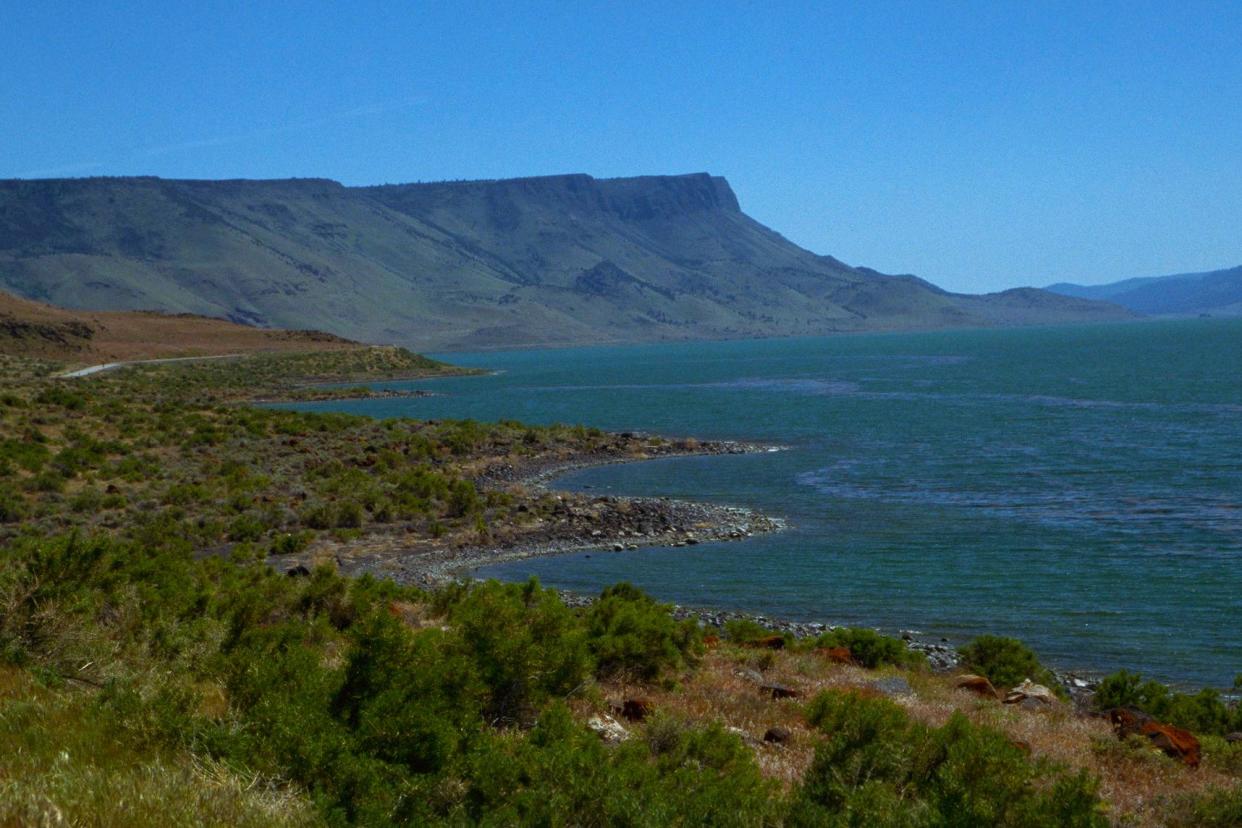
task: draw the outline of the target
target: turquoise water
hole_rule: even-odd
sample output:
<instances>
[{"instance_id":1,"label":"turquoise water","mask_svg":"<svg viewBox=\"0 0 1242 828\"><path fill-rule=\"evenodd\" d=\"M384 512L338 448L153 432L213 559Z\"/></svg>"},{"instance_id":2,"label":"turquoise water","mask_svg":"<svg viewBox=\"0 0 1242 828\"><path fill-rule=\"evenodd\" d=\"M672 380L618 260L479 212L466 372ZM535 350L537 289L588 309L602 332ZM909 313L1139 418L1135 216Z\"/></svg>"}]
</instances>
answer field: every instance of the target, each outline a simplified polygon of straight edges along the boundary
<instances>
[{"instance_id":1,"label":"turquoise water","mask_svg":"<svg viewBox=\"0 0 1242 828\"><path fill-rule=\"evenodd\" d=\"M579 471L561 479L564 488L704 499L753 507L788 520L788 531L743 542L528 560L483 569L480 574L514 580L536 575L546 584L588 592L624 578L668 601L746 610L784 617L915 630L959 642L983 631L1018 636L1059 667L1099 672L1125 667L1179 683L1229 686L1242 660L1242 321L1197 320L1071 328L950 332L448 355L455 362L498 369L495 376L414 383L444 396L318 404L309 407L387 416L581 423L612 429L778 442L789 450L761 455L672 459Z\"/></svg>"}]
</instances>

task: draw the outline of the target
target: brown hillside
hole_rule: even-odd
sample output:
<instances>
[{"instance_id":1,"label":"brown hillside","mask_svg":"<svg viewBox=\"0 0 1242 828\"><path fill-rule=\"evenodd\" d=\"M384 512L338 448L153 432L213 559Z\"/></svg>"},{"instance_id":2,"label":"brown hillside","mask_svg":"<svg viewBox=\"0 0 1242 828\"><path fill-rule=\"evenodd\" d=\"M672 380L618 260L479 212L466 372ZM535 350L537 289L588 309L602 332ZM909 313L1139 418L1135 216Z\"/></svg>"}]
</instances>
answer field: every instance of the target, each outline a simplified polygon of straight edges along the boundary
<instances>
[{"instance_id":1,"label":"brown hillside","mask_svg":"<svg viewBox=\"0 0 1242 828\"><path fill-rule=\"evenodd\" d=\"M0 353L82 364L141 359L268 351L327 350L354 348L359 343L321 332L254 328L215 318L186 314L172 315L142 311L73 311L22 299L0 291Z\"/></svg>"}]
</instances>

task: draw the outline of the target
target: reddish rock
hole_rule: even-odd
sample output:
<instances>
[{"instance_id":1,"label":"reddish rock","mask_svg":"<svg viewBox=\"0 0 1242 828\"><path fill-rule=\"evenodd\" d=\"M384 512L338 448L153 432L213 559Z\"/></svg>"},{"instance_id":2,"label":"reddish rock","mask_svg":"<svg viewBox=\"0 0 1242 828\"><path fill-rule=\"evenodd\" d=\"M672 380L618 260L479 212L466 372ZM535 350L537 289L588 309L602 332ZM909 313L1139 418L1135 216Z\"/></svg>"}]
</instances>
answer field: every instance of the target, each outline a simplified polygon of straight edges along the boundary
<instances>
[{"instance_id":1,"label":"reddish rock","mask_svg":"<svg viewBox=\"0 0 1242 828\"><path fill-rule=\"evenodd\" d=\"M1132 735L1139 735L1146 738L1157 748L1167 755L1178 760L1191 767L1198 767L1201 757L1200 745L1196 737L1188 731L1171 725L1160 723L1144 712L1134 708L1116 708L1109 711L1107 715L1120 740Z\"/></svg>"},{"instance_id":2,"label":"reddish rock","mask_svg":"<svg viewBox=\"0 0 1242 828\"><path fill-rule=\"evenodd\" d=\"M986 698L997 699L999 695L994 687L986 677L971 674L967 674L956 677L955 686L960 689L964 689Z\"/></svg>"},{"instance_id":3,"label":"reddish rock","mask_svg":"<svg viewBox=\"0 0 1242 828\"><path fill-rule=\"evenodd\" d=\"M840 664L854 664L854 660L851 652L848 647L839 646L828 648L818 648L813 652L829 661Z\"/></svg>"},{"instance_id":4,"label":"reddish rock","mask_svg":"<svg viewBox=\"0 0 1242 828\"><path fill-rule=\"evenodd\" d=\"M1169 725L1156 722L1150 722L1143 726L1142 735L1146 736L1153 745L1169 756L1177 759L1190 767L1198 767L1201 758L1200 745L1196 737L1189 731Z\"/></svg>"}]
</instances>

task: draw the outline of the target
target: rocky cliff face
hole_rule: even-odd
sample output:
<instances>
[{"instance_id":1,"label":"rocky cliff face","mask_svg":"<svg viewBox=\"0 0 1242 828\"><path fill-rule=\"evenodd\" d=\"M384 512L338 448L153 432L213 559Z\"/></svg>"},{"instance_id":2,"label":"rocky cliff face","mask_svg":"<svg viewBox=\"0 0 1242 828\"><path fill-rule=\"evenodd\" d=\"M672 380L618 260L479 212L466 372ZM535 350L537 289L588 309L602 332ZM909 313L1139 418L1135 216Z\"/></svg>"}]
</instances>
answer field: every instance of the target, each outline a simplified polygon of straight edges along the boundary
<instances>
[{"instance_id":1,"label":"rocky cliff face","mask_svg":"<svg viewBox=\"0 0 1242 828\"><path fill-rule=\"evenodd\" d=\"M130 178L0 182L0 288L67 307L98 309L151 309L212 315L252 324L323 329L359 340L396 342L426 349L811 334L860 330L1104 319L1125 316L1118 308L1051 297L965 297L948 294L914 277L891 277L810 253L745 215L726 180L704 174L599 180L586 175L354 188L323 180L259 181L177 181Z\"/></svg>"}]
</instances>

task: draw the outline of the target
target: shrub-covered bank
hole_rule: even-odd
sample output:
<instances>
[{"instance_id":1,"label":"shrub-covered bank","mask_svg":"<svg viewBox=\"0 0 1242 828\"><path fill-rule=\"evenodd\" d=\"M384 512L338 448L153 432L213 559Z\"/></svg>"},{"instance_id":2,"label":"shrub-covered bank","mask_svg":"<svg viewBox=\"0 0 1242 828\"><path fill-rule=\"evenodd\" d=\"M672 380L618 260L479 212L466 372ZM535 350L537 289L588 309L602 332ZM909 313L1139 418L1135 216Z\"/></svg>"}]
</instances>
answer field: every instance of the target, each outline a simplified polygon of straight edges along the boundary
<instances>
[{"instance_id":1,"label":"shrub-covered bank","mask_svg":"<svg viewBox=\"0 0 1242 828\"><path fill-rule=\"evenodd\" d=\"M582 720L606 710L604 681L677 686L706 653L698 625L678 621L632 586L609 589L588 609L575 611L540 586L485 583L426 594L367 578L345 579L324 568L305 578L289 578L256 563L193 559L181 543L159 545L73 537L14 544L0 569L0 651L7 668L1 716L6 740L30 741L23 767L5 769L7 820L33 819L51 809L80 808L72 819L158 821L159 800L182 796L168 779L143 777L151 765L256 782L253 798L236 784L232 798L202 796L204 822L234 814L259 823L274 799L294 804L288 815L327 823L410 824L469 822L565 824L819 824L849 815L865 821L918 818L923 825L970 812L973 825L1101 824L1094 786L1087 778L1029 758L998 732L959 719L928 731L897 705L851 693L819 694L807 710L807 722L825 735L802 782L787 789L765 776L747 744L721 725L656 714L621 745L607 745ZM145 814L122 802L114 812L99 794L118 777L128 779L152 804ZM83 748L75 733L111 734L107 745L64 760L46 746L59 740ZM66 776L61 801L42 796L43 780L52 772Z\"/></svg>"}]
</instances>

